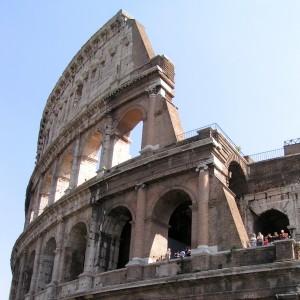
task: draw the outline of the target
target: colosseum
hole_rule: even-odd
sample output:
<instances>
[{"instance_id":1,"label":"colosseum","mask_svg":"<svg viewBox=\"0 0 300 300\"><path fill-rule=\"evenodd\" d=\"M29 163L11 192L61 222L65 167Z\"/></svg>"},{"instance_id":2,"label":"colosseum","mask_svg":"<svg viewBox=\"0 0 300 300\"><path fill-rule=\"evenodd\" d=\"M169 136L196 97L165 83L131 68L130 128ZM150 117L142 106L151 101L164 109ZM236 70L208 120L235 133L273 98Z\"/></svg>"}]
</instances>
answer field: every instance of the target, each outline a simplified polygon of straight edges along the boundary
<instances>
[{"instance_id":1,"label":"colosseum","mask_svg":"<svg viewBox=\"0 0 300 300\"><path fill-rule=\"evenodd\" d=\"M245 156L216 123L188 132L183 132L177 108L174 103L174 65L165 55L155 55L144 29L133 17L121 10L89 39L72 59L50 94L42 115L38 137L36 163L26 191L25 208L25 228L12 249L11 264L13 276L10 294L10 300L87 299L273 299L300 299L300 245L300 139L285 141L282 150L255 156ZM130 157L131 134L136 126L141 126L140 149L138 156ZM250 236L259 232L273 237L262 246L251 246ZM282 230L288 235L281 239L274 239L273 234ZM178 257L175 252L188 249L186 257ZM166 255L168 247L173 254Z\"/></svg>"}]
</instances>

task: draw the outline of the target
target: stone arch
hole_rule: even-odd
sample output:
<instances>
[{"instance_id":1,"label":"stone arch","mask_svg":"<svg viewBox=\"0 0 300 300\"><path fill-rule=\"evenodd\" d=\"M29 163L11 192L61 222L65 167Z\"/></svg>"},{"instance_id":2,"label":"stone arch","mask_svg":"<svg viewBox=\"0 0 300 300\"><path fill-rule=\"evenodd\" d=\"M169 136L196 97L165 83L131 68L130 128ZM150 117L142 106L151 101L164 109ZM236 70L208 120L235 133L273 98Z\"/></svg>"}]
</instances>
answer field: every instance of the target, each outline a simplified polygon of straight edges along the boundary
<instances>
[{"instance_id":1,"label":"stone arch","mask_svg":"<svg viewBox=\"0 0 300 300\"><path fill-rule=\"evenodd\" d=\"M96 264L98 267L100 272L122 268L128 263L130 255L131 237L131 231L132 215L130 211L127 207L123 206L117 206L111 209L106 215L103 224L100 224L100 235L98 251L98 255Z\"/></svg>"},{"instance_id":2,"label":"stone arch","mask_svg":"<svg viewBox=\"0 0 300 300\"><path fill-rule=\"evenodd\" d=\"M69 186L72 168L73 156L70 152L67 152L62 159L58 172L56 179L57 180L56 185L55 199L53 200L55 201L59 200L65 193L65 192Z\"/></svg>"},{"instance_id":3,"label":"stone arch","mask_svg":"<svg viewBox=\"0 0 300 300\"><path fill-rule=\"evenodd\" d=\"M98 131L94 131L93 133L89 135L86 141L85 141L82 149L80 162L78 178L78 185L82 184L83 183L93 177L96 176L97 167L99 162L101 146L103 141L103 137L102 133Z\"/></svg>"},{"instance_id":4,"label":"stone arch","mask_svg":"<svg viewBox=\"0 0 300 300\"><path fill-rule=\"evenodd\" d=\"M228 168L229 174L229 181L228 185L229 187L236 196L237 200L238 199L243 195L247 194L248 192L248 187L247 183L246 176L240 164L236 161L231 161Z\"/></svg>"},{"instance_id":5,"label":"stone arch","mask_svg":"<svg viewBox=\"0 0 300 300\"><path fill-rule=\"evenodd\" d=\"M153 209L152 218L153 219L150 240L153 243L149 245L150 249L150 257L154 260L159 260L164 257L165 252L168 247L174 252L191 245L192 215L191 205L193 204L191 195L186 190L178 188L174 188L161 195L158 200L157 200Z\"/></svg>"},{"instance_id":6,"label":"stone arch","mask_svg":"<svg viewBox=\"0 0 300 300\"><path fill-rule=\"evenodd\" d=\"M131 134L134 129L141 122L145 119L145 112L143 108L139 106L134 106L122 114L118 121L116 128L115 134L114 149L113 153L112 166L119 164L131 158L130 149L130 144L132 143ZM142 149L142 135L140 138L140 146L137 148ZM144 130L142 127L142 131Z\"/></svg>"},{"instance_id":7,"label":"stone arch","mask_svg":"<svg viewBox=\"0 0 300 300\"><path fill-rule=\"evenodd\" d=\"M77 279L79 274L83 273L87 241L87 225L83 222L79 222L73 226L69 234L68 245L65 251L65 273L64 280L65 282L70 281Z\"/></svg>"},{"instance_id":8,"label":"stone arch","mask_svg":"<svg viewBox=\"0 0 300 300\"><path fill-rule=\"evenodd\" d=\"M276 209L270 209L265 211L259 215L256 215L254 221L253 230L256 234L261 231L264 236L267 236L270 232L273 236L274 232L277 232L279 235L281 230L283 230L290 235L290 232L288 228L289 224L289 219L287 215L280 211Z\"/></svg>"},{"instance_id":9,"label":"stone arch","mask_svg":"<svg viewBox=\"0 0 300 300\"><path fill-rule=\"evenodd\" d=\"M33 273L34 264L35 254L35 250L33 250L30 255L27 261L26 267L24 272L23 275L24 276L23 283L23 295L25 295L29 292L30 288L31 281Z\"/></svg>"},{"instance_id":10,"label":"stone arch","mask_svg":"<svg viewBox=\"0 0 300 300\"><path fill-rule=\"evenodd\" d=\"M47 284L51 282L54 263L56 246L56 241L54 237L51 237L47 242L42 253L41 258L40 272L38 284L38 291L43 290L45 289Z\"/></svg>"}]
</instances>

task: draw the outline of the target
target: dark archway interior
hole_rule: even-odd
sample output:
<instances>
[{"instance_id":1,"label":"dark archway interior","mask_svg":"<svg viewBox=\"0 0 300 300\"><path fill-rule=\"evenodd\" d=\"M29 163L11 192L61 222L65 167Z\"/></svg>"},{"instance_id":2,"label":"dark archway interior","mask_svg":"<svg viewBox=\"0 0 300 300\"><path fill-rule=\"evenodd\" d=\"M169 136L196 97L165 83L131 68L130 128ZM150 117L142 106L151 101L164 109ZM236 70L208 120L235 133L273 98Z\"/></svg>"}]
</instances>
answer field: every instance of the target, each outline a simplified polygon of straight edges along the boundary
<instances>
[{"instance_id":1,"label":"dark archway interior","mask_svg":"<svg viewBox=\"0 0 300 300\"><path fill-rule=\"evenodd\" d=\"M101 232L99 255L99 262L100 270L106 271L111 270L123 268L125 267L129 260L130 254L131 232L132 228L131 225L132 217L130 211L125 207L120 206L112 209L106 217L103 228Z\"/></svg>"},{"instance_id":2,"label":"dark archway interior","mask_svg":"<svg viewBox=\"0 0 300 300\"><path fill-rule=\"evenodd\" d=\"M26 295L29 292L33 270L35 255L35 251L33 251L30 256L28 262L27 267L23 275L24 277L24 289Z\"/></svg>"},{"instance_id":3,"label":"dark archway interior","mask_svg":"<svg viewBox=\"0 0 300 300\"><path fill-rule=\"evenodd\" d=\"M185 202L177 207L172 214L170 218L169 225L170 226L168 234L168 247L170 247L173 253L181 249L191 245L191 211L190 207L191 203L189 202Z\"/></svg>"},{"instance_id":4,"label":"dark archway interior","mask_svg":"<svg viewBox=\"0 0 300 300\"><path fill-rule=\"evenodd\" d=\"M279 234L281 230L283 230L287 233L290 234L290 233L287 227L289 224L289 220L287 216L283 213L277 210L273 209L263 212L260 216L256 216L254 224L254 232L256 233L260 232L265 236L270 233L273 235L275 231Z\"/></svg>"},{"instance_id":5,"label":"dark archway interior","mask_svg":"<svg viewBox=\"0 0 300 300\"><path fill-rule=\"evenodd\" d=\"M86 225L83 223L78 223L72 230L70 236L71 243L72 247L71 259L70 272L70 276L69 280L73 280L77 279L78 275L82 273L84 268L84 264L86 247L86 242L87 232Z\"/></svg>"},{"instance_id":6,"label":"dark archway interior","mask_svg":"<svg viewBox=\"0 0 300 300\"><path fill-rule=\"evenodd\" d=\"M241 167L237 162L234 161L230 163L229 170L229 187L235 194L237 198L239 198L243 195L248 193L248 188L246 178L244 173Z\"/></svg>"},{"instance_id":7,"label":"dark archway interior","mask_svg":"<svg viewBox=\"0 0 300 300\"><path fill-rule=\"evenodd\" d=\"M127 263L128 263L129 259L130 250L131 232L131 225L129 221L127 221L123 228L120 239L120 247L119 254L118 258L117 269L122 268L124 268Z\"/></svg>"}]
</instances>

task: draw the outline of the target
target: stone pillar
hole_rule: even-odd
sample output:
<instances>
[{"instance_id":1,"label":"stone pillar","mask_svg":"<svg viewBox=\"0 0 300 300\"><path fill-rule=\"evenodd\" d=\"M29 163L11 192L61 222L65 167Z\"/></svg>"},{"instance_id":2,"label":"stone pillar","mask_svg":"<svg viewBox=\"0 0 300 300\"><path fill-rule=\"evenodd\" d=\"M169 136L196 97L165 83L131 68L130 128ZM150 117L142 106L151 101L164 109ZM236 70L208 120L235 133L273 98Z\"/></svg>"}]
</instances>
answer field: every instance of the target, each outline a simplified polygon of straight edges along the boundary
<instances>
[{"instance_id":1,"label":"stone pillar","mask_svg":"<svg viewBox=\"0 0 300 300\"><path fill-rule=\"evenodd\" d=\"M92 288L93 280L94 261L97 247L96 246L96 240L95 236L97 231L97 214L96 210L92 209L92 215L90 228L88 236L87 245L84 264L84 269L83 273L79 275L79 289L81 290L85 290L91 288Z\"/></svg>"},{"instance_id":2,"label":"stone pillar","mask_svg":"<svg viewBox=\"0 0 300 300\"><path fill-rule=\"evenodd\" d=\"M62 218L58 222L58 227L56 233L56 237L55 237L57 242L55 252L54 250L55 255L54 260L52 274L51 282L47 285L47 299L57 299L57 285L59 280L60 272L63 272L62 271L64 267L62 257L62 251L63 247L64 235L65 224Z\"/></svg>"},{"instance_id":3,"label":"stone pillar","mask_svg":"<svg viewBox=\"0 0 300 300\"><path fill-rule=\"evenodd\" d=\"M20 300L24 298L23 292L24 274L26 264L27 256L27 250L24 250L22 254L22 256L20 262L20 266L19 279L17 287L16 295L15 299L10 299L13 300Z\"/></svg>"},{"instance_id":4,"label":"stone pillar","mask_svg":"<svg viewBox=\"0 0 300 300\"><path fill-rule=\"evenodd\" d=\"M157 95L157 91L155 90L151 90L153 91L149 92L148 101L147 124L146 130L147 128L146 135L146 144L145 148L152 147L154 146L154 133L155 123L154 125L155 119L155 108Z\"/></svg>"},{"instance_id":5,"label":"stone pillar","mask_svg":"<svg viewBox=\"0 0 300 300\"><path fill-rule=\"evenodd\" d=\"M76 143L73 155L72 167L71 170L69 186L66 192L67 192L77 187L78 178L79 168L79 159L80 141L80 136L78 136L76 140Z\"/></svg>"},{"instance_id":6,"label":"stone pillar","mask_svg":"<svg viewBox=\"0 0 300 300\"><path fill-rule=\"evenodd\" d=\"M65 224L62 218L58 222L58 226L56 234L56 239L57 243L55 253L53 268L52 274L51 283L56 284L58 283L59 278L60 264L62 264L61 261L61 255L63 244L64 238L64 234Z\"/></svg>"},{"instance_id":7,"label":"stone pillar","mask_svg":"<svg viewBox=\"0 0 300 300\"><path fill-rule=\"evenodd\" d=\"M191 205L190 207L192 215L191 236L191 249L196 249L198 245L198 204L193 204L195 205Z\"/></svg>"},{"instance_id":8,"label":"stone pillar","mask_svg":"<svg viewBox=\"0 0 300 300\"><path fill-rule=\"evenodd\" d=\"M42 239L39 235L36 247L36 251L34 261L33 270L33 274L32 274L30 286L29 293L30 294L32 299L33 299L33 295L35 294L36 290L36 285L39 278L39 273L40 259L41 251Z\"/></svg>"},{"instance_id":9,"label":"stone pillar","mask_svg":"<svg viewBox=\"0 0 300 300\"><path fill-rule=\"evenodd\" d=\"M34 208L33 206L34 214L34 219L38 217L39 213L40 202L41 198L41 194L44 178L44 174L40 177L37 190L37 195L35 200L34 201Z\"/></svg>"},{"instance_id":10,"label":"stone pillar","mask_svg":"<svg viewBox=\"0 0 300 300\"><path fill-rule=\"evenodd\" d=\"M100 177L104 175L106 170L108 170L111 166L113 154L113 145L114 141L113 141L112 137L114 133L113 126L113 116L108 114L107 118L106 127L103 142L100 160L99 168L96 175Z\"/></svg>"},{"instance_id":11,"label":"stone pillar","mask_svg":"<svg viewBox=\"0 0 300 300\"><path fill-rule=\"evenodd\" d=\"M200 164L195 170L199 172L198 185L198 212L197 216L198 222L198 244L196 252L201 253L205 252L210 253L208 245L209 241L209 204L208 206L209 200L209 172L207 164Z\"/></svg>"},{"instance_id":12,"label":"stone pillar","mask_svg":"<svg viewBox=\"0 0 300 300\"><path fill-rule=\"evenodd\" d=\"M56 158L54 163L53 172L51 180L51 183L49 192L48 205L50 205L54 203L55 199L56 190L57 180L57 174L58 162L58 158Z\"/></svg>"},{"instance_id":13,"label":"stone pillar","mask_svg":"<svg viewBox=\"0 0 300 300\"><path fill-rule=\"evenodd\" d=\"M136 218L134 228L134 239L133 250L132 261L141 262L142 259L143 261L144 255L144 245L145 239L144 241L145 231L145 222L146 200L146 185L143 183L136 185L135 190L137 191L136 212Z\"/></svg>"}]
</instances>

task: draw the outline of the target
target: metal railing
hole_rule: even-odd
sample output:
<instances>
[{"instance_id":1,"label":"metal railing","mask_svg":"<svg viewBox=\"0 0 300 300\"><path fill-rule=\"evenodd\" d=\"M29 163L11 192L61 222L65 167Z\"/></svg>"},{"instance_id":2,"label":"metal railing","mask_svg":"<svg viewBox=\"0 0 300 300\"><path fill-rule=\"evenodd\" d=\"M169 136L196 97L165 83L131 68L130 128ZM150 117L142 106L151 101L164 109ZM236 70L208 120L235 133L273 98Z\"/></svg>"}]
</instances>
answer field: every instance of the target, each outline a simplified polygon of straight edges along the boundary
<instances>
[{"instance_id":1,"label":"metal railing","mask_svg":"<svg viewBox=\"0 0 300 300\"><path fill-rule=\"evenodd\" d=\"M286 146L300 143L300 138L295 138L297 139L293 139L284 141L284 146Z\"/></svg>"},{"instance_id":2,"label":"metal railing","mask_svg":"<svg viewBox=\"0 0 300 300\"><path fill-rule=\"evenodd\" d=\"M214 130L216 130L223 135L230 144L242 154L240 155L245 155L238 149L241 148L237 146L228 136L217 123L212 123L212 124L204 126L203 127L192 130L176 136L178 140L182 140L190 138L198 135L199 133L199 131L201 131L205 129L210 128Z\"/></svg>"},{"instance_id":3,"label":"metal railing","mask_svg":"<svg viewBox=\"0 0 300 300\"><path fill-rule=\"evenodd\" d=\"M272 150L266 152L256 153L258 154L249 155L249 156L254 162L258 162L260 161L272 159L282 157L284 156L284 149L282 148L278 149Z\"/></svg>"},{"instance_id":4,"label":"metal railing","mask_svg":"<svg viewBox=\"0 0 300 300\"><path fill-rule=\"evenodd\" d=\"M239 148L228 136L221 128L217 123L213 123L213 124L208 125L177 135L177 140L182 140L186 139L191 138L198 135L200 131L205 130L203 129L211 128L212 130L216 130L223 135L230 144L243 156L245 156L240 150ZM276 149L268 151L250 155L247 155L255 162L256 162L282 157L284 156L284 148L279 148L281 149ZM300 143L300 138L296 138L298 139L293 139L285 141L284 142L284 146L286 146Z\"/></svg>"}]
</instances>

